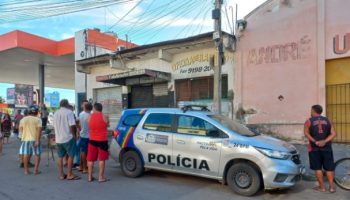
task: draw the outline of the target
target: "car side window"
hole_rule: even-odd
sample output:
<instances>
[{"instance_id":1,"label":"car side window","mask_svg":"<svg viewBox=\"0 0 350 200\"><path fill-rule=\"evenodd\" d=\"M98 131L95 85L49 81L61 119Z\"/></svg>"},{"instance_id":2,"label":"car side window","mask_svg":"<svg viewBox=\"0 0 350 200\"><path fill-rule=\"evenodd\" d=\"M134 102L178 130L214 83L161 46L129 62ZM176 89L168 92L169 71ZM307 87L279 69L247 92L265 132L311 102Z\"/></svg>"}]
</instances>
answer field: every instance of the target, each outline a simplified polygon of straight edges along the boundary
<instances>
[{"instance_id":1,"label":"car side window","mask_svg":"<svg viewBox=\"0 0 350 200\"><path fill-rule=\"evenodd\" d=\"M219 137L219 130L214 126L208 122L202 119L193 116L179 115L178 118L177 129L177 133L188 134L198 135L205 136L214 136Z\"/></svg>"},{"instance_id":2,"label":"car side window","mask_svg":"<svg viewBox=\"0 0 350 200\"><path fill-rule=\"evenodd\" d=\"M130 115L126 117L123 122L123 125L129 126L136 127L143 116L141 115Z\"/></svg>"},{"instance_id":3,"label":"car side window","mask_svg":"<svg viewBox=\"0 0 350 200\"><path fill-rule=\"evenodd\" d=\"M143 126L144 129L149 130L167 132L171 132L172 130L172 116L171 114L159 113L151 113L153 114L149 114Z\"/></svg>"}]
</instances>

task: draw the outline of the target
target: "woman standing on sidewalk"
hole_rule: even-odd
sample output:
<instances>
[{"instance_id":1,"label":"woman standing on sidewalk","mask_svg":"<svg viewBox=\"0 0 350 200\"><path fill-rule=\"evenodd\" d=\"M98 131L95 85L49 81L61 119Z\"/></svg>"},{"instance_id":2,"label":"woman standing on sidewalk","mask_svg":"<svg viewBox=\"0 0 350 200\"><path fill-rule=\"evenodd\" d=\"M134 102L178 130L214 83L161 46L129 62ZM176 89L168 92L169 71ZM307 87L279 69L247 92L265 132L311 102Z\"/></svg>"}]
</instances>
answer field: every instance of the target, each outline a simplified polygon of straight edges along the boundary
<instances>
[{"instance_id":1,"label":"woman standing on sidewalk","mask_svg":"<svg viewBox=\"0 0 350 200\"><path fill-rule=\"evenodd\" d=\"M98 182L105 182L109 180L105 178L104 173L105 165L105 161L108 160L109 155L108 150L107 129L109 125L109 121L107 116L102 113L103 106L99 103L95 103L93 106L93 112L90 116L88 120L90 132L90 138L88 146L88 152L87 156L88 166L88 181L90 182L94 180L93 173L93 167L94 163L98 158L99 164L99 173Z\"/></svg>"},{"instance_id":2,"label":"woman standing on sidewalk","mask_svg":"<svg viewBox=\"0 0 350 200\"><path fill-rule=\"evenodd\" d=\"M4 137L5 138L4 141L5 144L9 144L9 138L11 134L12 124L11 118L7 111L4 114L3 119L1 121L1 130L2 134ZM5 141L6 138L6 143Z\"/></svg>"}]
</instances>

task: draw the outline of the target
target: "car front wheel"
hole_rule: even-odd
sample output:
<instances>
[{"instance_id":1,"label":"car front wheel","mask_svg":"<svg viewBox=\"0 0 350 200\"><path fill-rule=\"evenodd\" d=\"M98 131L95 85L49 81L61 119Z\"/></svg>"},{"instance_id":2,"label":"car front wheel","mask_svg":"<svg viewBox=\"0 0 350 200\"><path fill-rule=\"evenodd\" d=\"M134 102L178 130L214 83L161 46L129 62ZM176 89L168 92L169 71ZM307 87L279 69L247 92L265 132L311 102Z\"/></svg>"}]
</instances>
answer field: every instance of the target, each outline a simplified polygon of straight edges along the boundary
<instances>
[{"instance_id":1,"label":"car front wheel","mask_svg":"<svg viewBox=\"0 0 350 200\"><path fill-rule=\"evenodd\" d=\"M134 151L128 151L122 155L121 164L121 169L125 176L126 175L128 177L134 178L138 177L142 175L144 171L144 167L141 159L139 155L139 154Z\"/></svg>"},{"instance_id":2,"label":"car front wheel","mask_svg":"<svg viewBox=\"0 0 350 200\"><path fill-rule=\"evenodd\" d=\"M251 165L247 163L236 163L238 164L233 164L228 170L226 179L228 184L233 191L238 194L246 196L251 196L257 193L260 189L262 184L262 180L260 175L258 171Z\"/></svg>"}]
</instances>

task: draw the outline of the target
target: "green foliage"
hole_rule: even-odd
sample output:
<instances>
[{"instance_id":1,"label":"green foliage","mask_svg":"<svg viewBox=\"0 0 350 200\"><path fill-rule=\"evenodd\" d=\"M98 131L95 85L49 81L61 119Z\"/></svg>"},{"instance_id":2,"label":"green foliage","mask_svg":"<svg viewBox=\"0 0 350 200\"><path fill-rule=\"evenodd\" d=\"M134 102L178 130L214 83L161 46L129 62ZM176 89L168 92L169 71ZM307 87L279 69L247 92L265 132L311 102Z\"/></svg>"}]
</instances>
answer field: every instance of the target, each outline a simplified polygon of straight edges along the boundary
<instances>
[{"instance_id":1,"label":"green foliage","mask_svg":"<svg viewBox=\"0 0 350 200\"><path fill-rule=\"evenodd\" d=\"M5 99L1 96L0 97L0 103L5 103Z\"/></svg>"}]
</instances>

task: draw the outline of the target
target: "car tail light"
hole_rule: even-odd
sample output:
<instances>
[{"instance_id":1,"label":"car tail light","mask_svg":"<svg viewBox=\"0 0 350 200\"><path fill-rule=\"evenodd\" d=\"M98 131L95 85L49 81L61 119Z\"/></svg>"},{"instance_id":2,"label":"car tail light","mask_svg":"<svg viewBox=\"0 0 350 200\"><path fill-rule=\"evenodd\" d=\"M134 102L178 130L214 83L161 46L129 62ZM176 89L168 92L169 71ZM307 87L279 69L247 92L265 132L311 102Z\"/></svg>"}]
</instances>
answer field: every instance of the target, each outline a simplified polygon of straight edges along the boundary
<instances>
[{"instance_id":1,"label":"car tail light","mask_svg":"<svg viewBox=\"0 0 350 200\"><path fill-rule=\"evenodd\" d=\"M119 131L117 130L116 129L113 133L113 138L115 138L119 135Z\"/></svg>"}]
</instances>

